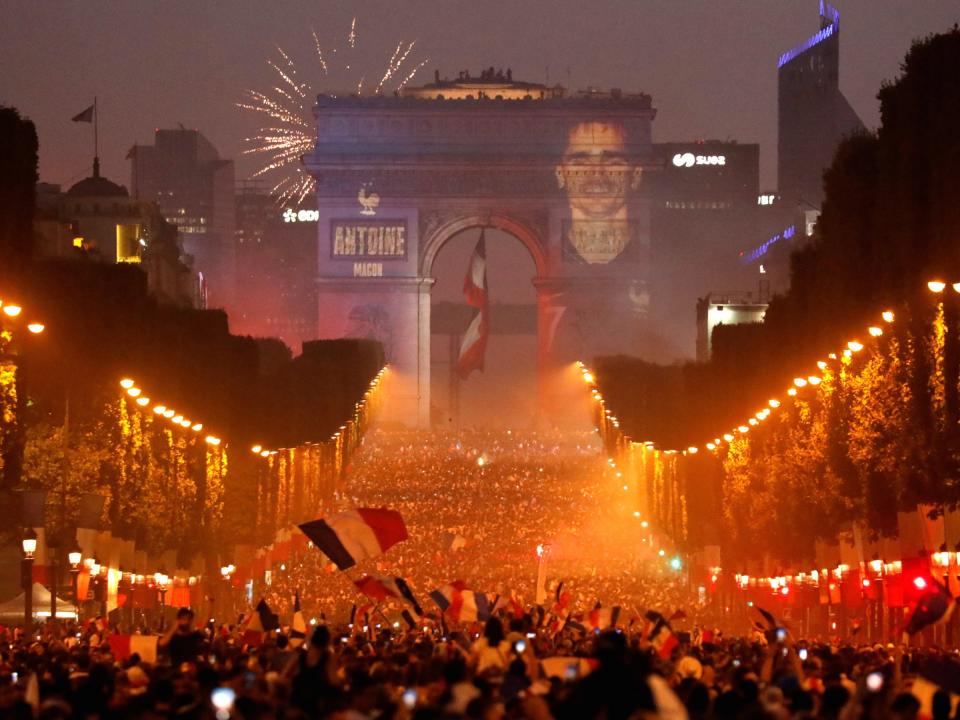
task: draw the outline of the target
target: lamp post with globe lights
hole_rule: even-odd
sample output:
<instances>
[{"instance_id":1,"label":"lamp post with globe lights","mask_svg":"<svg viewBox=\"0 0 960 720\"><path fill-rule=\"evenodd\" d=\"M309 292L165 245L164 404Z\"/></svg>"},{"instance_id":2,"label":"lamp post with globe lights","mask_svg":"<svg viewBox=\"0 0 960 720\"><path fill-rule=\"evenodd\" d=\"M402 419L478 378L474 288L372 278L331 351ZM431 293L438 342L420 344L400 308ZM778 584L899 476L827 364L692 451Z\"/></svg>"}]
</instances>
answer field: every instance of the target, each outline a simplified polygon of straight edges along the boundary
<instances>
[{"instance_id":1,"label":"lamp post with globe lights","mask_svg":"<svg viewBox=\"0 0 960 720\"><path fill-rule=\"evenodd\" d=\"M237 568L232 563L221 566L220 572L224 582L224 586L223 597L224 597L223 608L224 614L229 617L232 613L231 579Z\"/></svg>"},{"instance_id":2,"label":"lamp post with globe lights","mask_svg":"<svg viewBox=\"0 0 960 720\"><path fill-rule=\"evenodd\" d=\"M79 619L79 612L80 604L78 594L78 579L80 571L80 566L82 562L82 551L74 540L74 545L68 553L68 560L70 567L72 593L77 617Z\"/></svg>"},{"instance_id":3,"label":"lamp post with globe lights","mask_svg":"<svg viewBox=\"0 0 960 720\"><path fill-rule=\"evenodd\" d=\"M31 528L27 528L22 539L23 562L22 569L22 577L24 589L24 633L29 632L32 624L33 612L32 604L33 599L32 595L33 579L32 581L34 557L37 547L37 533Z\"/></svg>"},{"instance_id":4,"label":"lamp post with globe lights","mask_svg":"<svg viewBox=\"0 0 960 720\"><path fill-rule=\"evenodd\" d=\"M169 578L161 568L154 575L154 581L160 595L161 612L160 623L160 631L163 632L165 623L166 605L165 600L169 582Z\"/></svg>"}]
</instances>

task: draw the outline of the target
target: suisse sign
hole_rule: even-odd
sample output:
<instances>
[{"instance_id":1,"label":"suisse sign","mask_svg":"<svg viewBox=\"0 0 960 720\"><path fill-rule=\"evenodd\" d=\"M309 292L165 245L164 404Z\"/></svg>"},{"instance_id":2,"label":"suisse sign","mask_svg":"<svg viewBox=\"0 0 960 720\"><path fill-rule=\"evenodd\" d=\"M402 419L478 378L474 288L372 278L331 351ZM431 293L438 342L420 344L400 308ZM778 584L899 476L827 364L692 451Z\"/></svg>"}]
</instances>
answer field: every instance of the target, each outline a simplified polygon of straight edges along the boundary
<instances>
[{"instance_id":1,"label":"suisse sign","mask_svg":"<svg viewBox=\"0 0 960 720\"><path fill-rule=\"evenodd\" d=\"M725 166L726 162L726 155L696 155L690 152L678 153L673 156L672 162L675 167L682 168L687 168L695 166L704 166L708 165L717 166Z\"/></svg>"}]
</instances>

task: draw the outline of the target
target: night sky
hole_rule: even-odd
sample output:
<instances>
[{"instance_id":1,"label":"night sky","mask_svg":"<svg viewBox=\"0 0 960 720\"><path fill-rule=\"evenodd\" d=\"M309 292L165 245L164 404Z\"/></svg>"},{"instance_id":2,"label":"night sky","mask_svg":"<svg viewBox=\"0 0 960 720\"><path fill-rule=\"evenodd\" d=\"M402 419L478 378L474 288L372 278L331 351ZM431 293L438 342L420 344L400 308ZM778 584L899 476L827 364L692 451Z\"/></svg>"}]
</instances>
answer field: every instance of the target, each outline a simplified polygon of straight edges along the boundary
<instances>
[{"instance_id":1,"label":"night sky","mask_svg":"<svg viewBox=\"0 0 960 720\"><path fill-rule=\"evenodd\" d=\"M291 52L306 77L315 66L310 28L327 39L342 38L356 14L368 77L375 76L398 41L418 39L417 56L430 59L417 79L428 82L436 69L449 77L466 68L512 67L516 79L548 80L576 89L591 86L650 92L659 113L654 125L655 140L726 139L761 143L763 187L775 183L776 57L817 30L817 0L688 1L684 0L366 0L362 2L190 1L5 0L0 7L0 104L14 105L37 124L41 144L40 167L42 180L67 184L88 174L92 156L90 127L68 121L98 96L101 110L101 156L105 175L125 184L130 182L126 151L135 142L151 142L153 128L183 125L201 130L225 156L238 158L238 179L255 168L252 160L238 157L244 137L256 128L255 119L234 106L245 88L267 86L272 72L265 63L279 45ZM841 0L841 88L869 127L878 123L876 92L882 81L894 77L912 39L948 28L960 18L956 0Z\"/></svg>"}]
</instances>

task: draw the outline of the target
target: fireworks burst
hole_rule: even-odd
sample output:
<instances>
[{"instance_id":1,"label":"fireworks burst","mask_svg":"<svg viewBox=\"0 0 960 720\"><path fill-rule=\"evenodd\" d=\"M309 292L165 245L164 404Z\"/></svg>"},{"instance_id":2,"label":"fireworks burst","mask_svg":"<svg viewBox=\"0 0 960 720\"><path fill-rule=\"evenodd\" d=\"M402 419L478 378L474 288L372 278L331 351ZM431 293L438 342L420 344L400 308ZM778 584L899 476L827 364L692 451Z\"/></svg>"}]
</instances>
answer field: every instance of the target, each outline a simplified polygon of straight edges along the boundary
<instances>
[{"instance_id":1,"label":"fireworks burst","mask_svg":"<svg viewBox=\"0 0 960 720\"><path fill-rule=\"evenodd\" d=\"M357 22L354 17L342 47L325 48L316 31L312 35L319 82L314 86L300 79L295 63L283 49L277 48L278 60L267 60L276 75L274 86L265 91L247 90L238 107L261 115L262 123L257 133L245 139L247 147L242 153L259 155L263 163L250 178L268 177L276 181L270 191L281 205L292 201L298 204L314 189L314 179L300 166L300 158L314 148L315 136L311 105L317 88L335 83L353 89L352 94L363 95L365 75L358 76L360 55ZM401 41L393 51L379 80L370 95L382 95L388 87L397 93L407 85L428 60L417 61L412 56L416 43Z\"/></svg>"}]
</instances>

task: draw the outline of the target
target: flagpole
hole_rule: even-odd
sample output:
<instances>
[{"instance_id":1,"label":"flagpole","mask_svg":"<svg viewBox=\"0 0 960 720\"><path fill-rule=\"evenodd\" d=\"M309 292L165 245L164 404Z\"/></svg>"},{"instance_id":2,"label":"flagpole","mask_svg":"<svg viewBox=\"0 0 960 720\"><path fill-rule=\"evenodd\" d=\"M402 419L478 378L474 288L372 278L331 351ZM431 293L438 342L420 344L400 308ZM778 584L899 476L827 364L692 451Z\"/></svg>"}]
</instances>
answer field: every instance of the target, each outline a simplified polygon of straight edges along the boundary
<instances>
[{"instance_id":1,"label":"flagpole","mask_svg":"<svg viewBox=\"0 0 960 720\"><path fill-rule=\"evenodd\" d=\"M97 98L95 95L94 102L94 170L94 177L99 177L98 136L99 115L97 105Z\"/></svg>"}]
</instances>

